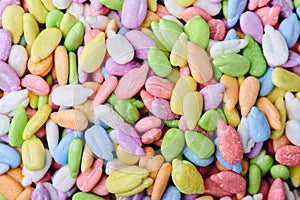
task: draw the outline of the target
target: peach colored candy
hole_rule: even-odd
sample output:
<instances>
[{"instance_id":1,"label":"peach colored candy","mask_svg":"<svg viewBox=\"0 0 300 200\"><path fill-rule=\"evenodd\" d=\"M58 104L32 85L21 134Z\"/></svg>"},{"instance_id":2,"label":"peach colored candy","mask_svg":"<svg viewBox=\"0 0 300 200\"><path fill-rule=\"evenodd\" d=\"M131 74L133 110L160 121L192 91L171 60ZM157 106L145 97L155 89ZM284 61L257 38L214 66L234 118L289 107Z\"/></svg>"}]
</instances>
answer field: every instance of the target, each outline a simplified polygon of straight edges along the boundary
<instances>
[{"instance_id":1,"label":"peach colored candy","mask_svg":"<svg viewBox=\"0 0 300 200\"><path fill-rule=\"evenodd\" d=\"M268 193L268 200L284 200L286 199L284 187L282 180L280 178L276 178L272 184Z\"/></svg>"},{"instance_id":2,"label":"peach colored candy","mask_svg":"<svg viewBox=\"0 0 300 200\"><path fill-rule=\"evenodd\" d=\"M105 30L106 37L108 35L108 31L111 30L115 31L113 32L118 32L118 28L119 30L117 23L115 19L111 19L108 23Z\"/></svg>"},{"instance_id":3,"label":"peach colored candy","mask_svg":"<svg viewBox=\"0 0 300 200\"><path fill-rule=\"evenodd\" d=\"M106 181L107 177L104 173L101 177L100 181L99 181L96 185L91 191L91 192L100 196L105 196L109 194L108 190L107 189L105 183L106 185Z\"/></svg>"},{"instance_id":4,"label":"peach colored candy","mask_svg":"<svg viewBox=\"0 0 300 200\"><path fill-rule=\"evenodd\" d=\"M259 92L260 86L258 79L252 76L249 76L243 81L240 87L239 94L239 104L241 108L241 115L244 117L246 117L250 111L250 109L254 106Z\"/></svg>"},{"instance_id":5,"label":"peach colored candy","mask_svg":"<svg viewBox=\"0 0 300 200\"><path fill-rule=\"evenodd\" d=\"M20 167L14 168L13 168L6 172L8 173L5 173L20 183L22 183L22 181L23 177L24 177L22 173L22 169Z\"/></svg>"},{"instance_id":6,"label":"peach colored candy","mask_svg":"<svg viewBox=\"0 0 300 200\"><path fill-rule=\"evenodd\" d=\"M144 149L145 155L141 157L140 158L139 163L139 167L144 168L146 168L146 165L149 159L154 156L154 149L152 147L148 146L144 147Z\"/></svg>"},{"instance_id":7,"label":"peach colored candy","mask_svg":"<svg viewBox=\"0 0 300 200\"><path fill-rule=\"evenodd\" d=\"M91 168L86 171L87 172L82 173L77 177L76 184L79 189L84 192L88 192L92 190L96 185L99 181L102 175L102 171L103 161L102 159L99 159L95 160Z\"/></svg>"},{"instance_id":8,"label":"peach colored candy","mask_svg":"<svg viewBox=\"0 0 300 200\"><path fill-rule=\"evenodd\" d=\"M206 11L199 7L188 7L190 8L186 8L181 14L182 20L184 20L186 22L193 18L195 16L200 16L207 22L211 19L213 18L206 12Z\"/></svg>"},{"instance_id":9,"label":"peach colored candy","mask_svg":"<svg viewBox=\"0 0 300 200\"><path fill-rule=\"evenodd\" d=\"M162 17L166 15L170 15L169 11L167 10L165 6L159 4L158 3L157 8L156 14L160 17Z\"/></svg>"},{"instance_id":10,"label":"peach colored candy","mask_svg":"<svg viewBox=\"0 0 300 200\"><path fill-rule=\"evenodd\" d=\"M50 91L50 87L49 86L45 80L39 76L30 74L28 74L22 79L21 80L21 86L26 88L27 90L36 95L45 96L43 95L48 95Z\"/></svg>"},{"instance_id":11,"label":"peach colored candy","mask_svg":"<svg viewBox=\"0 0 300 200\"><path fill-rule=\"evenodd\" d=\"M284 133L283 135L281 135L278 139L274 139L272 140L273 148L275 152L281 147L287 145L291 144L290 143L288 139Z\"/></svg>"},{"instance_id":12,"label":"peach colored candy","mask_svg":"<svg viewBox=\"0 0 300 200\"><path fill-rule=\"evenodd\" d=\"M92 80L95 82L102 84L104 81L104 76L102 72L101 68L97 69L96 71L92 73Z\"/></svg>"},{"instance_id":13,"label":"peach colored candy","mask_svg":"<svg viewBox=\"0 0 300 200\"><path fill-rule=\"evenodd\" d=\"M104 6L98 11L94 10L93 6L89 6L90 10L90 13L88 14L95 16L105 15L104 16L108 15L111 10L105 6Z\"/></svg>"},{"instance_id":14,"label":"peach colored candy","mask_svg":"<svg viewBox=\"0 0 300 200\"><path fill-rule=\"evenodd\" d=\"M225 103L225 107L226 107L228 111L232 111L237 103L238 101L238 91L239 87L237 79L228 75L224 74L221 76L220 83L223 83L225 87L224 91L223 102Z\"/></svg>"},{"instance_id":15,"label":"peach colored candy","mask_svg":"<svg viewBox=\"0 0 300 200\"><path fill-rule=\"evenodd\" d=\"M57 80L59 85L66 85L68 80L68 72L69 68L68 53L65 47L61 45L58 45L54 52L54 62L56 74Z\"/></svg>"},{"instance_id":16,"label":"peach colored candy","mask_svg":"<svg viewBox=\"0 0 300 200\"><path fill-rule=\"evenodd\" d=\"M2 194L6 199L11 200L15 200L24 189L20 183L10 176L6 174L2 174L4 175L0 175L0 194Z\"/></svg>"},{"instance_id":17,"label":"peach colored candy","mask_svg":"<svg viewBox=\"0 0 300 200\"><path fill-rule=\"evenodd\" d=\"M135 125L134 129L139 133L143 133L148 131L152 129L153 128L160 128L162 126L162 122L160 118L153 116L148 116L146 117L145 117L139 120Z\"/></svg>"},{"instance_id":18,"label":"peach colored candy","mask_svg":"<svg viewBox=\"0 0 300 200\"><path fill-rule=\"evenodd\" d=\"M85 33L84 38L84 44L88 43L91 39L95 38L98 34L102 32L101 30L97 29L93 29Z\"/></svg>"},{"instance_id":19,"label":"peach colored candy","mask_svg":"<svg viewBox=\"0 0 300 200\"><path fill-rule=\"evenodd\" d=\"M266 7L268 6L261 8L255 11L255 15L256 14L260 17L262 22L264 26L268 24L272 25L270 26L275 26L278 21L279 15L281 8L280 6Z\"/></svg>"},{"instance_id":20,"label":"peach colored candy","mask_svg":"<svg viewBox=\"0 0 300 200\"><path fill-rule=\"evenodd\" d=\"M151 198L153 200L157 200L161 199L162 196L167 186L169 180L170 174L171 176L172 167L170 163L164 163L159 170L154 183Z\"/></svg>"},{"instance_id":21,"label":"peach colored candy","mask_svg":"<svg viewBox=\"0 0 300 200\"><path fill-rule=\"evenodd\" d=\"M147 162L146 167L149 171L149 177L155 180L159 171L161 167L164 163L164 157L163 159L162 155L155 155L157 156L150 157L148 161ZM146 191L148 195L151 195L153 190L153 185L149 186Z\"/></svg>"},{"instance_id":22,"label":"peach colored candy","mask_svg":"<svg viewBox=\"0 0 300 200\"><path fill-rule=\"evenodd\" d=\"M59 108L59 106L54 104L52 100L52 95L51 94L53 90L59 86L60 85L56 84L52 86L50 94L48 99L48 103L52 108L54 110L58 110Z\"/></svg>"},{"instance_id":23,"label":"peach colored candy","mask_svg":"<svg viewBox=\"0 0 300 200\"><path fill-rule=\"evenodd\" d=\"M94 91L92 95L87 98L89 99L94 99L96 94L97 94L97 93L101 86L99 83L95 82L91 82L93 81L89 82L86 82L82 84L85 88L89 88L93 90Z\"/></svg>"},{"instance_id":24,"label":"peach colored candy","mask_svg":"<svg viewBox=\"0 0 300 200\"><path fill-rule=\"evenodd\" d=\"M264 6L268 4L267 3L271 0L249 0L248 7L249 10L253 10L257 8L257 7L259 8Z\"/></svg>"},{"instance_id":25,"label":"peach colored candy","mask_svg":"<svg viewBox=\"0 0 300 200\"><path fill-rule=\"evenodd\" d=\"M172 92L176 84L168 79L167 79L157 76L152 76L148 78L147 79L145 83L145 87L148 92L154 96L157 97L165 99L170 99L172 94Z\"/></svg>"},{"instance_id":26,"label":"peach colored candy","mask_svg":"<svg viewBox=\"0 0 300 200\"><path fill-rule=\"evenodd\" d=\"M146 90L142 89L140 92L140 95L143 102L145 106L148 110L151 110L152 101L156 98L148 92Z\"/></svg>"},{"instance_id":27,"label":"peach colored candy","mask_svg":"<svg viewBox=\"0 0 300 200\"><path fill-rule=\"evenodd\" d=\"M104 81L97 93L94 99L93 103L93 107L96 107L98 105L103 104L113 91L114 91L118 84L118 79L114 76L110 76Z\"/></svg>"},{"instance_id":28,"label":"peach colored candy","mask_svg":"<svg viewBox=\"0 0 300 200\"><path fill-rule=\"evenodd\" d=\"M156 21L157 23L160 19L160 16L155 13L151 11L147 10L146 16L143 22L140 26L139 28L147 28L151 26L151 22Z\"/></svg>"},{"instance_id":29,"label":"peach colored candy","mask_svg":"<svg viewBox=\"0 0 300 200\"><path fill-rule=\"evenodd\" d=\"M65 128L69 128L75 130L81 130L81 131L86 129L88 125L88 121L86 116L81 112L77 110L71 109L69 110L59 110L61 111L51 113L50 118L51 119L60 126Z\"/></svg>"},{"instance_id":30,"label":"peach colored candy","mask_svg":"<svg viewBox=\"0 0 300 200\"><path fill-rule=\"evenodd\" d=\"M87 171L92 165L94 161L94 156L92 152L90 150L86 144L85 143L84 148L82 155L81 168L81 172L83 173Z\"/></svg>"},{"instance_id":31,"label":"peach colored candy","mask_svg":"<svg viewBox=\"0 0 300 200\"><path fill-rule=\"evenodd\" d=\"M274 105L271 102L268 98L264 97L259 97L261 98L258 98L256 103L256 107L265 114L269 124L271 128L276 129L274 130L279 130L282 128L282 124L280 119L280 115L278 111Z\"/></svg>"},{"instance_id":32,"label":"peach colored candy","mask_svg":"<svg viewBox=\"0 0 300 200\"><path fill-rule=\"evenodd\" d=\"M191 76L191 74L190 70L188 66L182 66L184 67L180 67L179 72L180 70L180 75L183 76Z\"/></svg>"},{"instance_id":33,"label":"peach colored candy","mask_svg":"<svg viewBox=\"0 0 300 200\"><path fill-rule=\"evenodd\" d=\"M20 194L17 198L16 200L31 200L32 193L34 190L34 188L32 187L26 187L28 188L24 188L26 189L22 192Z\"/></svg>"},{"instance_id":34,"label":"peach colored candy","mask_svg":"<svg viewBox=\"0 0 300 200\"><path fill-rule=\"evenodd\" d=\"M210 30L210 38L214 40L221 41L225 38L226 34L226 28L225 24L222 20L218 19L212 19L208 21L208 23Z\"/></svg>"},{"instance_id":35,"label":"peach colored candy","mask_svg":"<svg viewBox=\"0 0 300 200\"><path fill-rule=\"evenodd\" d=\"M143 144L150 144L157 141L158 140L159 140L162 134L162 130L158 128L154 128L144 133L141 138Z\"/></svg>"},{"instance_id":36,"label":"peach colored candy","mask_svg":"<svg viewBox=\"0 0 300 200\"><path fill-rule=\"evenodd\" d=\"M53 54L51 54L46 58L44 59L39 62L35 63L30 59L29 60L27 66L30 73L34 75L45 76L49 73L52 68L53 64Z\"/></svg>"}]
</instances>

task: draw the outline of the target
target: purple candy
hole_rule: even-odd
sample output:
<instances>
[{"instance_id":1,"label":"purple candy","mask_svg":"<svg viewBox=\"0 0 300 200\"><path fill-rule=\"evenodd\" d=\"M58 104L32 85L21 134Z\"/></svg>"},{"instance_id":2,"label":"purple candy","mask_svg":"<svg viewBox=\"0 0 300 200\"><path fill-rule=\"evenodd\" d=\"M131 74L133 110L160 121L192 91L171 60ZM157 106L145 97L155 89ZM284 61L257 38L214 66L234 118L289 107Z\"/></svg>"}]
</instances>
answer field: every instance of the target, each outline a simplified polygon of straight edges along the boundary
<instances>
[{"instance_id":1,"label":"purple candy","mask_svg":"<svg viewBox=\"0 0 300 200\"><path fill-rule=\"evenodd\" d=\"M119 64L112 60L114 59L110 58L106 61L105 68L106 68L106 72L111 75L117 76L121 76L125 75L128 71L132 70L132 69L140 67L142 64L134 60L131 61L125 64Z\"/></svg>"},{"instance_id":2,"label":"purple candy","mask_svg":"<svg viewBox=\"0 0 300 200\"><path fill-rule=\"evenodd\" d=\"M141 31L137 30L131 30L124 35L132 45L134 47L135 51L135 57L141 59L147 59L148 55L149 48L152 46L156 46L156 43L147 35Z\"/></svg>"},{"instance_id":3,"label":"purple candy","mask_svg":"<svg viewBox=\"0 0 300 200\"><path fill-rule=\"evenodd\" d=\"M32 199L37 199L50 200L50 196L47 189L46 189L42 183L38 183L32 194Z\"/></svg>"},{"instance_id":4,"label":"purple candy","mask_svg":"<svg viewBox=\"0 0 300 200\"><path fill-rule=\"evenodd\" d=\"M103 6L100 2L99 0L90 0L91 4L91 5L95 11L99 11Z\"/></svg>"},{"instance_id":5,"label":"purple candy","mask_svg":"<svg viewBox=\"0 0 300 200\"><path fill-rule=\"evenodd\" d=\"M248 158L253 158L257 156L261 150L263 146L263 142L259 142L261 143L256 143L254 147L252 148L251 152L250 152L244 155Z\"/></svg>"},{"instance_id":6,"label":"purple candy","mask_svg":"<svg viewBox=\"0 0 300 200\"><path fill-rule=\"evenodd\" d=\"M193 200L197 198L198 196L199 198L199 194L183 194L182 197L183 200Z\"/></svg>"},{"instance_id":7,"label":"purple candy","mask_svg":"<svg viewBox=\"0 0 300 200\"><path fill-rule=\"evenodd\" d=\"M223 98L224 86L225 85L221 83L217 83L217 84L208 85L203 88L200 92L202 94L203 98L204 105L203 110L205 111L210 110L217 109Z\"/></svg>"},{"instance_id":8,"label":"purple candy","mask_svg":"<svg viewBox=\"0 0 300 200\"><path fill-rule=\"evenodd\" d=\"M11 49L12 40L10 32L6 30L2 29L0 29L0 36L2 44L0 46L0 60L4 61L8 61L7 60L9 57Z\"/></svg>"},{"instance_id":9,"label":"purple candy","mask_svg":"<svg viewBox=\"0 0 300 200\"><path fill-rule=\"evenodd\" d=\"M126 197L119 196L115 199L118 200L142 200L144 195L144 192L143 191L139 193L132 196Z\"/></svg>"},{"instance_id":10,"label":"purple candy","mask_svg":"<svg viewBox=\"0 0 300 200\"><path fill-rule=\"evenodd\" d=\"M1 89L8 92L20 90L21 89L20 84L20 80L17 74L13 68L8 64L2 61L0 61L0 89Z\"/></svg>"},{"instance_id":11,"label":"purple candy","mask_svg":"<svg viewBox=\"0 0 300 200\"><path fill-rule=\"evenodd\" d=\"M300 66L296 67L291 68L291 70L295 73L300 76Z\"/></svg>"},{"instance_id":12,"label":"purple candy","mask_svg":"<svg viewBox=\"0 0 300 200\"><path fill-rule=\"evenodd\" d=\"M83 83L87 81L88 77L88 73L84 71L81 69L79 63L78 65L78 79L80 83ZM79 59L79 56L81 53L83 49L83 46L80 46L77 51L77 56Z\"/></svg>"},{"instance_id":13,"label":"purple candy","mask_svg":"<svg viewBox=\"0 0 300 200\"><path fill-rule=\"evenodd\" d=\"M161 119L168 120L172 120L176 118L176 116L171 110L170 106L169 101L160 98L156 98L156 99L152 101L151 108L151 113L157 117Z\"/></svg>"},{"instance_id":14,"label":"purple candy","mask_svg":"<svg viewBox=\"0 0 300 200\"><path fill-rule=\"evenodd\" d=\"M291 68L300 67L300 55L297 53L293 51L289 50L289 54L288 61L283 65L282 66L282 67L287 68Z\"/></svg>"},{"instance_id":15,"label":"purple candy","mask_svg":"<svg viewBox=\"0 0 300 200\"><path fill-rule=\"evenodd\" d=\"M123 6L121 14L121 21L123 25L127 28L136 28L140 26L144 20L146 16L147 10L147 0L134 0L136 1L128 0L124 0Z\"/></svg>"},{"instance_id":16,"label":"purple candy","mask_svg":"<svg viewBox=\"0 0 300 200\"><path fill-rule=\"evenodd\" d=\"M240 18L240 26L244 34L248 34L249 35L256 41L261 44L262 43L263 29L263 25L260 18L254 13L250 11L246 11L248 12L243 13Z\"/></svg>"},{"instance_id":17,"label":"purple candy","mask_svg":"<svg viewBox=\"0 0 300 200\"><path fill-rule=\"evenodd\" d=\"M280 11L280 16L286 18L290 16L291 13L292 15L293 9L293 4L292 0L273 0L269 3L273 6L280 6L281 10Z\"/></svg>"}]
</instances>

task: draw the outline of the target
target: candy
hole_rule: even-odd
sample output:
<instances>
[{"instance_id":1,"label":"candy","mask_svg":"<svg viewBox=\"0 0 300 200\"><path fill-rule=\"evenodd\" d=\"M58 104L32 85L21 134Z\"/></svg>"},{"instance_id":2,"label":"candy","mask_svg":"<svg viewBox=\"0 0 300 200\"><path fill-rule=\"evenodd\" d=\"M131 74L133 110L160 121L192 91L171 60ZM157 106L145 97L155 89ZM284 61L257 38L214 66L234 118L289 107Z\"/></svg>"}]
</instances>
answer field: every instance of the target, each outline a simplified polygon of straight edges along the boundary
<instances>
[{"instance_id":1,"label":"candy","mask_svg":"<svg viewBox=\"0 0 300 200\"><path fill-rule=\"evenodd\" d=\"M208 24L199 16L196 16L194 17L188 21L184 27L184 30L188 37L190 41L194 42L196 44L200 47L204 49L208 46L209 39L210 35L209 28Z\"/></svg>"}]
</instances>

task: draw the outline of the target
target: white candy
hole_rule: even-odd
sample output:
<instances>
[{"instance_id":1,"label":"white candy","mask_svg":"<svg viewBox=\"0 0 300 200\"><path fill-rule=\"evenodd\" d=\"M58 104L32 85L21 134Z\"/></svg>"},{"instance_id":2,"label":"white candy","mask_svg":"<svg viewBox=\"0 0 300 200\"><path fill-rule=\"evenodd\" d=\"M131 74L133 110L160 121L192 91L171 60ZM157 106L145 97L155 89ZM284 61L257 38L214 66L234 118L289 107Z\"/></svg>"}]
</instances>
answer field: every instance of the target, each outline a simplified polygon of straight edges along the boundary
<instances>
[{"instance_id":1,"label":"white candy","mask_svg":"<svg viewBox=\"0 0 300 200\"><path fill-rule=\"evenodd\" d=\"M246 46L247 46L248 42L247 40L243 39L231 39L233 40L228 40L217 42L213 44L210 50L210 54L212 58L213 58L226 54L237 53Z\"/></svg>"},{"instance_id":2,"label":"white candy","mask_svg":"<svg viewBox=\"0 0 300 200\"><path fill-rule=\"evenodd\" d=\"M294 192L291 192L289 187L287 183L285 182L283 182L284 186L285 196L286 194L286 200L296 200L296 198L294 194L292 193Z\"/></svg>"},{"instance_id":3,"label":"white candy","mask_svg":"<svg viewBox=\"0 0 300 200\"><path fill-rule=\"evenodd\" d=\"M5 135L7 132L8 134L10 122L9 116L8 118L6 115L0 114L0 136Z\"/></svg>"},{"instance_id":4,"label":"white candy","mask_svg":"<svg viewBox=\"0 0 300 200\"><path fill-rule=\"evenodd\" d=\"M32 183L37 181L41 179L46 173L50 167L52 162L52 158L49 151L46 148L45 150L45 156L46 158L44 167L42 169L33 171L32 170L28 170L27 168L23 166L22 171L22 173L24 176L22 180L22 185L25 186L31 185Z\"/></svg>"},{"instance_id":5,"label":"white candy","mask_svg":"<svg viewBox=\"0 0 300 200\"><path fill-rule=\"evenodd\" d=\"M125 64L129 62L133 59L134 55L134 49L127 39L122 35L118 34L113 34L115 35L111 35L106 41L106 44L107 50L112 59L116 62L120 64Z\"/></svg>"},{"instance_id":6,"label":"white candy","mask_svg":"<svg viewBox=\"0 0 300 200\"><path fill-rule=\"evenodd\" d=\"M66 85L60 86L54 89L52 93L52 100L54 104L61 106L74 106L79 105L83 103L87 100L88 97L92 95L94 91L93 90L89 88L85 88L84 86L77 84L69 84L71 85Z\"/></svg>"},{"instance_id":7,"label":"white candy","mask_svg":"<svg viewBox=\"0 0 300 200\"><path fill-rule=\"evenodd\" d=\"M286 123L286 129L285 133L288 139L291 143L295 145L300 146L300 132L299 134L300 126L300 121L293 119L292 120L288 120Z\"/></svg>"},{"instance_id":8,"label":"white candy","mask_svg":"<svg viewBox=\"0 0 300 200\"><path fill-rule=\"evenodd\" d=\"M15 91L11 92L4 96L0 99L0 114L2 114L10 116L10 117L14 115L19 106L27 107L27 106L29 102L28 94L28 90L24 89L25 90Z\"/></svg>"},{"instance_id":9,"label":"white candy","mask_svg":"<svg viewBox=\"0 0 300 200\"><path fill-rule=\"evenodd\" d=\"M274 66L279 66L284 64L287 62L289 53L288 52L288 47L284 38L279 31L275 30L272 26L268 25L266 25L264 29L265 33L262 38L262 45L263 53L269 65Z\"/></svg>"},{"instance_id":10,"label":"white candy","mask_svg":"<svg viewBox=\"0 0 300 200\"><path fill-rule=\"evenodd\" d=\"M300 110L300 100L294 97L294 95L290 92L286 92L285 96L285 100L287 112L287 116L289 120L294 119L300 121L300 114L299 116Z\"/></svg>"},{"instance_id":11,"label":"white candy","mask_svg":"<svg viewBox=\"0 0 300 200\"><path fill-rule=\"evenodd\" d=\"M109 127L114 128L118 126L122 123L124 122L123 118L116 112L110 107L106 105L99 105L94 108L94 113L95 117L96 117L109 126Z\"/></svg>"},{"instance_id":12,"label":"white candy","mask_svg":"<svg viewBox=\"0 0 300 200\"><path fill-rule=\"evenodd\" d=\"M121 24L121 20L119 14L115 11L111 11L108 15L108 16L110 19L114 19L116 22L119 28L123 27L122 22Z\"/></svg>"},{"instance_id":13,"label":"white candy","mask_svg":"<svg viewBox=\"0 0 300 200\"><path fill-rule=\"evenodd\" d=\"M89 32L92 28L91 28L90 24L89 24L84 16L79 16L79 21L83 23L85 28L85 33Z\"/></svg>"},{"instance_id":14,"label":"white candy","mask_svg":"<svg viewBox=\"0 0 300 200\"><path fill-rule=\"evenodd\" d=\"M115 158L112 160L107 162L105 172L108 176L109 175L115 171L117 171L124 168L128 167L129 165L122 162L119 159Z\"/></svg>"},{"instance_id":15,"label":"white candy","mask_svg":"<svg viewBox=\"0 0 300 200\"><path fill-rule=\"evenodd\" d=\"M26 70L27 61L28 59L28 55L26 49L21 45L13 45L11 49L10 55L8 60L8 64L15 70L19 77L23 76Z\"/></svg>"},{"instance_id":16,"label":"white candy","mask_svg":"<svg viewBox=\"0 0 300 200\"><path fill-rule=\"evenodd\" d=\"M61 192L67 192L72 188L76 181L76 179L72 178L69 171L68 165L65 165L59 169L54 175L52 181L52 185L53 183L54 188Z\"/></svg>"},{"instance_id":17,"label":"white candy","mask_svg":"<svg viewBox=\"0 0 300 200\"><path fill-rule=\"evenodd\" d=\"M254 148L255 143L251 137L248 131L247 124L247 120L244 116L243 118L242 116L241 121L237 129L238 132L241 139L242 145L243 145L244 153L249 153L251 150L253 146Z\"/></svg>"},{"instance_id":18,"label":"white candy","mask_svg":"<svg viewBox=\"0 0 300 200\"><path fill-rule=\"evenodd\" d=\"M57 200L58 198L58 193L57 191L52 184L48 182L44 182L43 184L44 186L47 190L49 194L50 198L50 200Z\"/></svg>"},{"instance_id":19,"label":"white candy","mask_svg":"<svg viewBox=\"0 0 300 200\"><path fill-rule=\"evenodd\" d=\"M53 120L49 119L46 124L46 137L49 150L51 156L54 157L54 153L59 141L59 128L58 126Z\"/></svg>"},{"instance_id":20,"label":"white candy","mask_svg":"<svg viewBox=\"0 0 300 200\"><path fill-rule=\"evenodd\" d=\"M82 4L78 4L80 3L73 2L68 8L66 12L70 13L71 14L76 17L76 18L78 21L79 17L84 15L84 5Z\"/></svg>"},{"instance_id":21,"label":"white candy","mask_svg":"<svg viewBox=\"0 0 300 200\"><path fill-rule=\"evenodd\" d=\"M177 18L179 19L183 18L181 16L181 14L185 8L181 6L174 0L165 0L164 3L166 8L169 12L171 14Z\"/></svg>"},{"instance_id":22,"label":"white candy","mask_svg":"<svg viewBox=\"0 0 300 200\"><path fill-rule=\"evenodd\" d=\"M221 9L222 8L221 3L216 3L212 2L209 0L198 0L193 4L195 7L199 7L206 11L209 15L214 16L218 15L220 13Z\"/></svg>"},{"instance_id":23,"label":"white candy","mask_svg":"<svg viewBox=\"0 0 300 200\"><path fill-rule=\"evenodd\" d=\"M52 0L53 5L57 8L63 10L61 9L66 9L70 6L73 1L71 0Z\"/></svg>"},{"instance_id":24,"label":"white candy","mask_svg":"<svg viewBox=\"0 0 300 200\"><path fill-rule=\"evenodd\" d=\"M87 15L86 20L90 26L94 29L105 30L110 20L108 17L104 16L88 16Z\"/></svg>"}]
</instances>

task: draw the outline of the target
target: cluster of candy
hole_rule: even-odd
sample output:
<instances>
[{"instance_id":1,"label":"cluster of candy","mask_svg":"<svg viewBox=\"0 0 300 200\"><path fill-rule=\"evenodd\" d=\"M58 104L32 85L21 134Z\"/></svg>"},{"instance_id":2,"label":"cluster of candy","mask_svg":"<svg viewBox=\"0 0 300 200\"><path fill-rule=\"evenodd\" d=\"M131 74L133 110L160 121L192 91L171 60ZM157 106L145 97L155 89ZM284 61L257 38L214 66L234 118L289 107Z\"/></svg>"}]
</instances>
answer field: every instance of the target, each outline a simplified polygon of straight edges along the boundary
<instances>
[{"instance_id":1,"label":"cluster of candy","mask_svg":"<svg viewBox=\"0 0 300 200\"><path fill-rule=\"evenodd\" d=\"M117 0L0 0L0 199L43 199L47 200L68 199L81 200L114 199L123 200L154 199L190 199L207 200L218 199L293 200L299 198L300 170L300 47L298 40L300 29L300 0L293 0Z\"/></svg>"}]
</instances>

